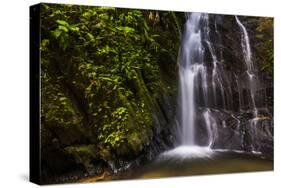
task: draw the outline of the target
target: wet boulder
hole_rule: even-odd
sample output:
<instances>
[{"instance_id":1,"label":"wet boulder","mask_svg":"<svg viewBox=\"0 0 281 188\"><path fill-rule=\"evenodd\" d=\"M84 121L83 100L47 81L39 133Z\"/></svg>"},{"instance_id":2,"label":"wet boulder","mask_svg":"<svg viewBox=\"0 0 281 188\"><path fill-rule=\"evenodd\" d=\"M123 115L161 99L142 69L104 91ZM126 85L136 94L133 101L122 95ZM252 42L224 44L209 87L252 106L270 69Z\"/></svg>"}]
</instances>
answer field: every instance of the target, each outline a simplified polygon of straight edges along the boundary
<instances>
[{"instance_id":1,"label":"wet boulder","mask_svg":"<svg viewBox=\"0 0 281 188\"><path fill-rule=\"evenodd\" d=\"M252 119L251 118L247 124L245 124L245 149L248 150L265 153L263 154L268 155L272 155L273 153L273 128L272 119L269 117L263 116L259 116L261 117L256 117Z\"/></svg>"}]
</instances>

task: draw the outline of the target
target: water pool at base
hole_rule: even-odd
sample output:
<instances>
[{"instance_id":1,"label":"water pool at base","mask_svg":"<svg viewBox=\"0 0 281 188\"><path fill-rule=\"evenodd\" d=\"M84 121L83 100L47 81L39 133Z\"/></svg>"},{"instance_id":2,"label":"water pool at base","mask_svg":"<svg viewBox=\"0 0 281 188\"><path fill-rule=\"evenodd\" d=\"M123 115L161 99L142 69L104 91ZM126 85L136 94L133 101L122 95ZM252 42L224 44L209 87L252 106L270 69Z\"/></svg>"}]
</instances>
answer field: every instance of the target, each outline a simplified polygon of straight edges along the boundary
<instances>
[{"instance_id":1,"label":"water pool at base","mask_svg":"<svg viewBox=\"0 0 281 188\"><path fill-rule=\"evenodd\" d=\"M129 172L125 173L122 179L132 178L135 179L158 178L167 177L201 175L215 174L228 173L249 172L260 171L269 171L273 170L273 160L267 159L263 156L259 154L257 154L233 151L218 151L214 150L212 151L204 147L201 151L193 151L189 148L176 148L176 149L165 152L153 161L141 167L134 169Z\"/></svg>"}]
</instances>

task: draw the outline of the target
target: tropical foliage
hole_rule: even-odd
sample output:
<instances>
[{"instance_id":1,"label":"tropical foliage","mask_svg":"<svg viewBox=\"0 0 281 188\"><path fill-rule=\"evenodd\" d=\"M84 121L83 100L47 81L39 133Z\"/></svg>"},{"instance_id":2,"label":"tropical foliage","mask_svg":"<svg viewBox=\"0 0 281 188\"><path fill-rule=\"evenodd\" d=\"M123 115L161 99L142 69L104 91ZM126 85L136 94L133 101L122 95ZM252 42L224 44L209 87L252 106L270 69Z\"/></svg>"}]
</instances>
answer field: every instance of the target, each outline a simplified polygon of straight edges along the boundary
<instances>
[{"instance_id":1,"label":"tropical foliage","mask_svg":"<svg viewBox=\"0 0 281 188\"><path fill-rule=\"evenodd\" d=\"M148 142L151 135L153 121L152 112L158 108L156 100L160 92L176 92L171 86L167 87L160 78L163 74L160 65L176 64L176 57L179 45L179 21L183 15L165 12L137 10L64 5L54 5L42 4L41 9L42 15L41 46L42 108L43 144L43 151L46 157L46 163L48 163L48 156L46 148L59 146L64 154L74 157L77 162L87 166L91 158L96 158L104 160L111 160L109 156L120 155L137 155ZM81 152L94 153L109 153L108 157L91 154L87 155L89 159L81 160ZM176 69L168 71L175 73Z\"/></svg>"}]
</instances>

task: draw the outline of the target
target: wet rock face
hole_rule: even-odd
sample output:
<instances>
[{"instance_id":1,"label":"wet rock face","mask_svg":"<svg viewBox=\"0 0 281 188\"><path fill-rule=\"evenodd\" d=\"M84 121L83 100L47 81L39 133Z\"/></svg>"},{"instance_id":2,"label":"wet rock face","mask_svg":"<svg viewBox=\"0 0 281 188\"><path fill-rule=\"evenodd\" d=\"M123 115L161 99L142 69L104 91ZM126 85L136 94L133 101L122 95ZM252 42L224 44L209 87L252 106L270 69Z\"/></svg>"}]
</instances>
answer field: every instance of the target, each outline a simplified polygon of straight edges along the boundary
<instances>
[{"instance_id":1,"label":"wet rock face","mask_svg":"<svg viewBox=\"0 0 281 188\"><path fill-rule=\"evenodd\" d=\"M233 138L229 137L230 148L235 146L235 148L250 151L257 151L266 154L272 154L273 150L273 130L272 109L272 105L271 101L274 96L270 92L272 89L273 78L266 77L264 73L259 71L258 64L259 59L257 58L255 49L256 37L256 32L257 22L253 21L256 18L244 19L241 16L241 21L247 29L252 50L252 59L254 66L252 74L249 75L249 71L246 66L241 48L241 31L235 22L235 19L224 17L224 24L219 24L222 22L217 22L222 36L223 46L232 46L233 53L228 53L227 49L224 52L223 59L230 61L226 68L227 69L234 74L236 79L232 80L232 85L237 85L232 89L236 96L237 102L234 102L234 108L231 110L234 116L239 122L239 126L240 128L233 131L232 135L237 134ZM214 147L222 146L219 141ZM222 135L227 137L227 136L222 130ZM235 138L240 137L241 141L239 145L239 139Z\"/></svg>"},{"instance_id":2,"label":"wet rock face","mask_svg":"<svg viewBox=\"0 0 281 188\"><path fill-rule=\"evenodd\" d=\"M206 138L206 134L202 134L204 131L198 131L197 135L200 135L198 141L199 145L206 145L208 142L212 148L219 149L224 149L243 150L243 133L242 129L241 122L235 115L225 111L211 110L208 111L210 121L210 125L211 132ZM206 129L204 123L205 125L205 121L202 121L202 123L197 125L200 125L200 129L202 130ZM207 111L202 111L202 115L203 117L206 112ZM202 142L202 138L204 138L205 136L205 142ZM205 130L205 133L206 132L210 132L210 131ZM204 117L201 118L204 119Z\"/></svg>"},{"instance_id":3,"label":"wet rock face","mask_svg":"<svg viewBox=\"0 0 281 188\"><path fill-rule=\"evenodd\" d=\"M142 152L143 156L146 160L150 160L154 158L160 153L167 149L167 148L171 148L175 142L176 138L175 138L173 133L175 131L173 126L175 118L176 108L176 100L177 96L176 95L177 93L175 92L171 95L168 94L164 92L162 92L157 100L158 111L156 111L153 115L153 122L152 133L150 137L150 139L146 146L144 147Z\"/></svg>"},{"instance_id":4,"label":"wet rock face","mask_svg":"<svg viewBox=\"0 0 281 188\"><path fill-rule=\"evenodd\" d=\"M266 155L272 157L273 149L273 125L272 118L261 114L257 117L253 117L253 113L231 113L226 111L210 110L208 111L210 122L209 127L211 130L211 134L209 134L208 125L207 127L204 120L204 115L207 112L203 110L197 113L201 113L197 120L196 139L197 137L196 144L203 146L210 144L211 148L219 149L242 150L252 152L261 152Z\"/></svg>"},{"instance_id":5,"label":"wet rock face","mask_svg":"<svg viewBox=\"0 0 281 188\"><path fill-rule=\"evenodd\" d=\"M248 149L252 151L259 151L267 155L272 154L273 150L273 126L271 118L265 116L263 117L259 117L251 119L249 121L246 125L245 129L246 135L245 134L246 140L248 142L245 143L246 147L245 149Z\"/></svg>"}]
</instances>

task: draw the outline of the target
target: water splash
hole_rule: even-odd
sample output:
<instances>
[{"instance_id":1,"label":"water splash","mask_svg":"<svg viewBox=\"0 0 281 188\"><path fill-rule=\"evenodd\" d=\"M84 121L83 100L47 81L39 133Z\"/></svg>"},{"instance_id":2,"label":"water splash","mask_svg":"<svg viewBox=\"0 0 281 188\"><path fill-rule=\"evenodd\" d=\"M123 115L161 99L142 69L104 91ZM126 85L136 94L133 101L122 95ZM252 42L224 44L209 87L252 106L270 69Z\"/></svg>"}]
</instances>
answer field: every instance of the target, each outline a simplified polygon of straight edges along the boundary
<instances>
[{"instance_id":1,"label":"water splash","mask_svg":"<svg viewBox=\"0 0 281 188\"><path fill-rule=\"evenodd\" d=\"M180 160L189 159L199 159L199 158L203 159L207 159L212 157L213 155L214 154L212 149L210 149L210 147L189 146L181 146L180 147L176 147L176 148L165 152L161 154L158 158L158 160L162 160L165 159L165 160L169 159L174 160L176 159L180 161Z\"/></svg>"}]
</instances>

